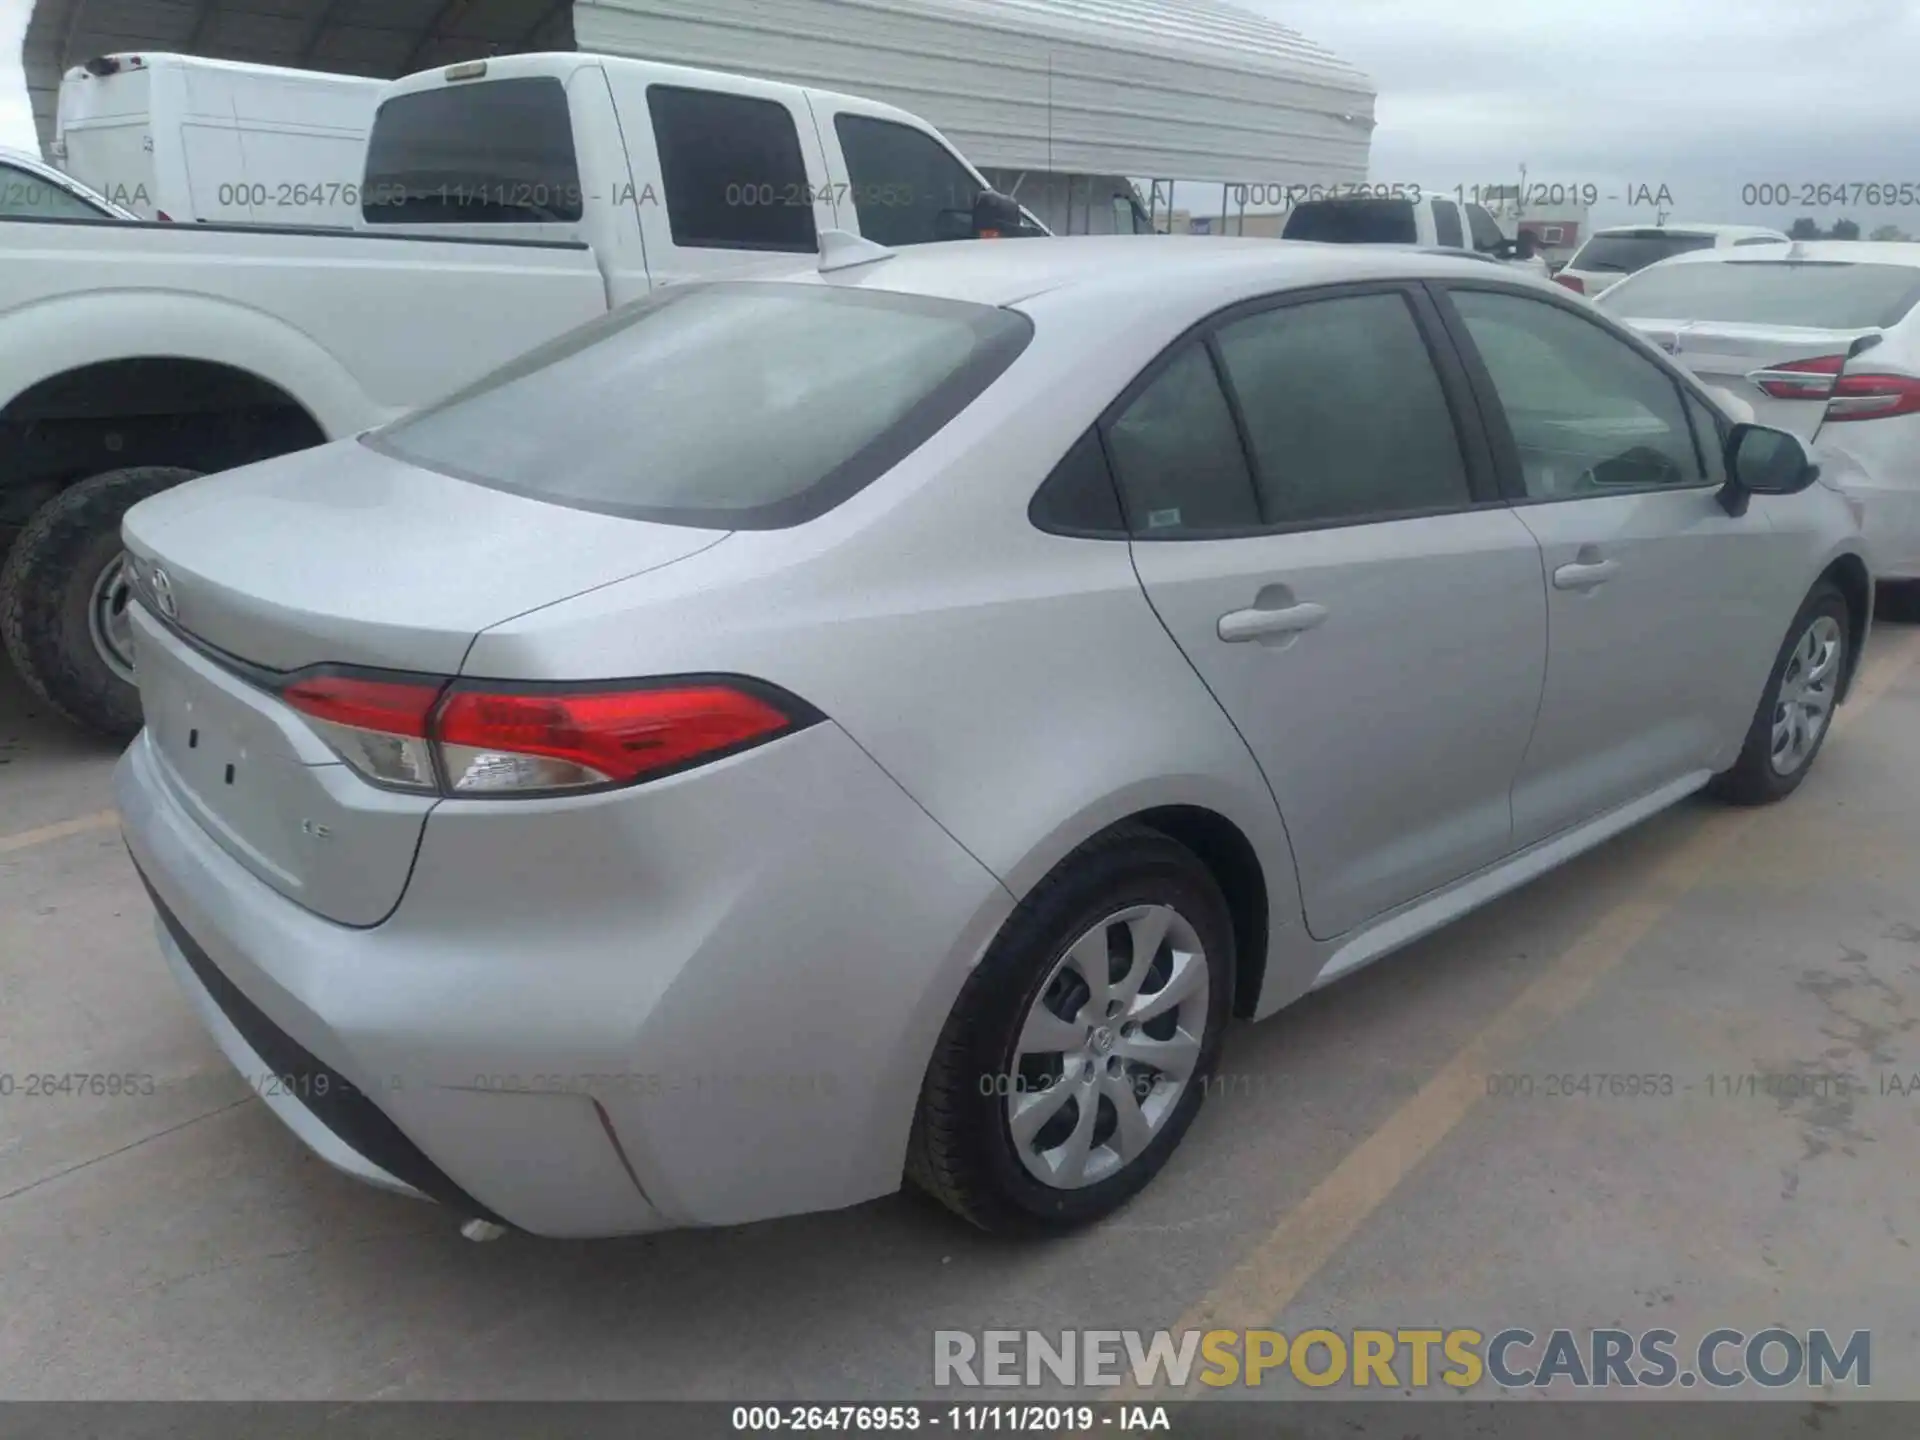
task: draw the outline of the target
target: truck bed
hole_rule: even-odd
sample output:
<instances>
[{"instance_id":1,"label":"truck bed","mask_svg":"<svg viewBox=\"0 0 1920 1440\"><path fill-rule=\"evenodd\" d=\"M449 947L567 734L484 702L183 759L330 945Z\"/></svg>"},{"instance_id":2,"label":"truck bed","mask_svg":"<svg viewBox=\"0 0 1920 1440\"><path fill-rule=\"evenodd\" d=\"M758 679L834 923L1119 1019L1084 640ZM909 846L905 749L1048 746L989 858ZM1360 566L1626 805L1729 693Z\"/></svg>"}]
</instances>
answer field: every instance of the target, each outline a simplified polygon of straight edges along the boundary
<instances>
[{"instance_id":1,"label":"truck bed","mask_svg":"<svg viewBox=\"0 0 1920 1440\"><path fill-rule=\"evenodd\" d=\"M542 342L606 311L606 286L584 242L500 240L236 225L22 219L0 221L0 407L38 380L99 359L142 355L195 357L247 369L298 397L330 437L353 433L448 393Z\"/></svg>"}]
</instances>

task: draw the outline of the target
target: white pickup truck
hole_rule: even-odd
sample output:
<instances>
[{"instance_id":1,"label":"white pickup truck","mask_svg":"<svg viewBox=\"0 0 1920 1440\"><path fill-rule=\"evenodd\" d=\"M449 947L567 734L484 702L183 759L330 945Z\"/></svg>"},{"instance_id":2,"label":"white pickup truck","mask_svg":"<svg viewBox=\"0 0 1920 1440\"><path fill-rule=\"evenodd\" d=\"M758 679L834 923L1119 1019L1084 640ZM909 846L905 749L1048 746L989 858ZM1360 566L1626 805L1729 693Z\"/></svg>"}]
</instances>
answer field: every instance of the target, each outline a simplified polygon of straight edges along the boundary
<instances>
[{"instance_id":1,"label":"white pickup truck","mask_svg":"<svg viewBox=\"0 0 1920 1440\"><path fill-rule=\"evenodd\" d=\"M542 54L472 62L395 81L379 108L360 175L288 175L291 204L317 184L351 188L362 214L361 231L0 219L0 546L14 535L0 574L0 640L30 687L66 716L107 735L130 735L139 725L118 540L121 514L137 500L192 477L359 432L455 389L542 342L666 284L818 249L823 232L846 231L890 247L1019 229L1020 217L928 123L897 109L853 97L735 76L585 54ZM281 177L258 177L275 194Z\"/></svg>"}]
</instances>

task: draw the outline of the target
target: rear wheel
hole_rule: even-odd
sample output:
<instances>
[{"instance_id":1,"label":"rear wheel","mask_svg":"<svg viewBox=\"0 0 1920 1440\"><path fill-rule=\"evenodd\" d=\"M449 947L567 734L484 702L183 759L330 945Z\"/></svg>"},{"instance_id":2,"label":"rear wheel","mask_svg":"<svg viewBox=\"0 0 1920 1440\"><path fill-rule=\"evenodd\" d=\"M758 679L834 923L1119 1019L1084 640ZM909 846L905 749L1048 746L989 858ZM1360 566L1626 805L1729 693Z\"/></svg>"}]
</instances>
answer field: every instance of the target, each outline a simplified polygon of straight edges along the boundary
<instances>
[{"instance_id":1,"label":"rear wheel","mask_svg":"<svg viewBox=\"0 0 1920 1440\"><path fill-rule=\"evenodd\" d=\"M1783 799L1803 782L1827 736L1849 662L1850 615L1846 599L1836 586L1823 581L1810 593L1788 631L1755 714L1739 759L1731 769L1716 777L1711 788L1716 795L1737 804L1756 805Z\"/></svg>"},{"instance_id":2,"label":"rear wheel","mask_svg":"<svg viewBox=\"0 0 1920 1440\"><path fill-rule=\"evenodd\" d=\"M965 987L929 1065L910 1149L909 1176L965 1219L989 1230L1031 1233L1064 1230L1109 1215L1145 1186L1166 1162L1199 1109L1231 1007L1233 936L1226 904L1208 870L1185 847L1153 830L1127 825L1078 850L1023 901Z\"/></svg>"},{"instance_id":3,"label":"rear wheel","mask_svg":"<svg viewBox=\"0 0 1920 1440\"><path fill-rule=\"evenodd\" d=\"M0 642L30 689L56 711L82 726L114 739L130 738L142 725L138 692L134 684L129 613L131 595L119 537L122 517L137 502L197 475L179 467L134 467L100 474L69 487L39 509L16 538L0 572Z\"/></svg>"}]
</instances>

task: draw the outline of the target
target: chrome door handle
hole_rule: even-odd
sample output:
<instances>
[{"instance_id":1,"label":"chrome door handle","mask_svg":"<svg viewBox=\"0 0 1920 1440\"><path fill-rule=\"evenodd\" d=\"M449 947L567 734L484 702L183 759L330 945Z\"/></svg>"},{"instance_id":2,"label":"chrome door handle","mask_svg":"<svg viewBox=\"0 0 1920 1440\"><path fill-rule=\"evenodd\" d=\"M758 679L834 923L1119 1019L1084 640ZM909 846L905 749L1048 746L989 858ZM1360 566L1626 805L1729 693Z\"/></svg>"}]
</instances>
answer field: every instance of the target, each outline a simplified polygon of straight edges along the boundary
<instances>
[{"instance_id":1,"label":"chrome door handle","mask_svg":"<svg viewBox=\"0 0 1920 1440\"><path fill-rule=\"evenodd\" d=\"M1236 611L1220 617L1217 628L1218 638L1227 643L1239 643L1277 635L1294 634L1315 628L1327 618L1328 612L1324 606L1309 602L1276 609L1251 608Z\"/></svg>"},{"instance_id":2,"label":"chrome door handle","mask_svg":"<svg viewBox=\"0 0 1920 1440\"><path fill-rule=\"evenodd\" d=\"M1605 560L1593 563L1570 563L1559 567L1552 573L1555 587L1563 590L1584 591L1599 586L1616 574L1619 568L1619 562L1614 560Z\"/></svg>"}]
</instances>

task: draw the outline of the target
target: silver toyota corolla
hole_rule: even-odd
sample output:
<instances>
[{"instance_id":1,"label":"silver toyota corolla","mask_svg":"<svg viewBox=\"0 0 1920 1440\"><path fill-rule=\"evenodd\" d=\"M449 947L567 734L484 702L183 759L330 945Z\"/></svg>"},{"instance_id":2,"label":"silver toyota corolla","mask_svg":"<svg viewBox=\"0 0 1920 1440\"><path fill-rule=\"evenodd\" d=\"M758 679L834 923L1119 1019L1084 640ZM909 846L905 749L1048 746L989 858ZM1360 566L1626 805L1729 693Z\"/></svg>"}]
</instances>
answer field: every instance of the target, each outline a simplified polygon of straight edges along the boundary
<instances>
[{"instance_id":1,"label":"silver toyota corolla","mask_svg":"<svg viewBox=\"0 0 1920 1440\"><path fill-rule=\"evenodd\" d=\"M145 729L116 771L127 840L158 908L160 948L222 1049L304 1142L348 1173L489 1222L561 1237L728 1223L857 1203L913 1180L983 1227L1045 1231L1107 1215L1162 1168L1199 1110L1230 1016L1260 1018L1702 789L1750 804L1790 793L1812 765L1866 638L1872 590L1855 514L1787 434L1736 423L1690 375L1584 302L1513 271L1418 253L1257 241L1130 237L930 246L891 255L840 243L799 272L675 288L543 348L458 396L365 436L190 484L127 516Z\"/></svg>"}]
</instances>

